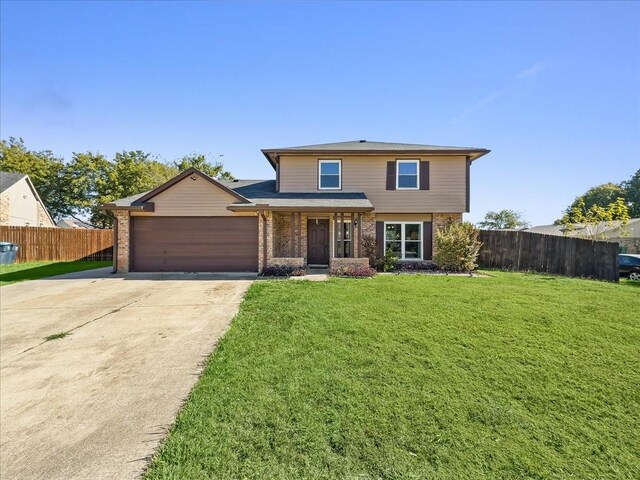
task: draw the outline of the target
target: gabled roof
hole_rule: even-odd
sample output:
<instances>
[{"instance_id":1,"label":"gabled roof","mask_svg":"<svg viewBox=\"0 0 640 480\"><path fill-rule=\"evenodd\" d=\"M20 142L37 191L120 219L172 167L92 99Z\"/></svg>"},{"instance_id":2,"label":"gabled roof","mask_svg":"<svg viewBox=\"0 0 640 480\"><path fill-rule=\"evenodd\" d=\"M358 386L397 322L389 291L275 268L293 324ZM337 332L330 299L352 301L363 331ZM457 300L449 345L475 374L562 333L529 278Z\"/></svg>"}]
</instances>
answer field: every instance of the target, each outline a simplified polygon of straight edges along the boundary
<instances>
[{"instance_id":1,"label":"gabled roof","mask_svg":"<svg viewBox=\"0 0 640 480\"><path fill-rule=\"evenodd\" d=\"M456 154L461 155L469 155L472 161L490 152L490 150L476 147L460 147L419 144L397 143L360 140L341 142L301 146L264 149L262 151L265 156L275 168L275 158L281 154L304 153L329 154L352 154L356 153L365 154L404 153L412 153L452 155Z\"/></svg>"},{"instance_id":2,"label":"gabled roof","mask_svg":"<svg viewBox=\"0 0 640 480\"><path fill-rule=\"evenodd\" d=\"M19 181L28 176L22 173L12 172L0 172L0 193L5 191Z\"/></svg>"},{"instance_id":3,"label":"gabled roof","mask_svg":"<svg viewBox=\"0 0 640 480\"><path fill-rule=\"evenodd\" d=\"M39 202L50 221L52 226L55 224L46 206L40 197L33 183L27 174L16 172L0 172L0 193L4 192L20 181L24 179L31 190L37 202Z\"/></svg>"}]
</instances>

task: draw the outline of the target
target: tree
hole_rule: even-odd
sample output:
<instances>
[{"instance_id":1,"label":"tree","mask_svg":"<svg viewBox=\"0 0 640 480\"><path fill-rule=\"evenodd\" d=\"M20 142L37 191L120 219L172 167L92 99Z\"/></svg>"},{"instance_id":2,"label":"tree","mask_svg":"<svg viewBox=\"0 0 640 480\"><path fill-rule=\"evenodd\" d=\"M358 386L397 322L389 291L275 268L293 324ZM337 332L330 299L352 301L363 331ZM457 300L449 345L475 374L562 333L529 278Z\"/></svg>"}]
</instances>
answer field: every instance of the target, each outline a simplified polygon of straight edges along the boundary
<instances>
[{"instance_id":1,"label":"tree","mask_svg":"<svg viewBox=\"0 0 640 480\"><path fill-rule=\"evenodd\" d=\"M62 191L64 164L63 160L57 157L50 151L31 151L27 149L22 138L11 137L6 141L0 140L0 171L24 173L29 176L44 204L54 218L59 218L65 214L66 204Z\"/></svg>"},{"instance_id":2,"label":"tree","mask_svg":"<svg viewBox=\"0 0 640 480\"><path fill-rule=\"evenodd\" d=\"M594 206L605 208L619 198L625 198L625 192L621 186L613 183L607 183L590 188L586 193L576 198L572 204L565 210L565 216L568 215L572 223L579 223L580 221L577 217L573 217L573 211L577 208L581 211L588 211ZM558 223L564 223L564 217Z\"/></svg>"},{"instance_id":3,"label":"tree","mask_svg":"<svg viewBox=\"0 0 640 480\"><path fill-rule=\"evenodd\" d=\"M608 238L620 236L626 234L624 230L629 221L629 209L625 201L622 197L618 198L605 207L598 205L593 205L588 209L583 200L579 198L576 205L570 213L566 213L562 219L562 224L565 225L565 234L592 240L607 240Z\"/></svg>"},{"instance_id":4,"label":"tree","mask_svg":"<svg viewBox=\"0 0 640 480\"><path fill-rule=\"evenodd\" d=\"M624 192L624 197L629 207L629 214L631 218L640 218L640 169L633 174L629 180L622 182L621 186Z\"/></svg>"},{"instance_id":5,"label":"tree","mask_svg":"<svg viewBox=\"0 0 640 480\"><path fill-rule=\"evenodd\" d=\"M498 212L490 211L485 215L485 219L477 224L480 228L492 230L525 228L529 226L529 224L522 216L522 214L513 210L504 209Z\"/></svg>"},{"instance_id":6,"label":"tree","mask_svg":"<svg viewBox=\"0 0 640 480\"><path fill-rule=\"evenodd\" d=\"M192 154L183 156L183 157L173 163L173 165L179 172L194 167L213 178L218 179L233 180L234 178L230 172L224 170L224 165L220 162L210 162L205 154L192 153Z\"/></svg>"}]
</instances>

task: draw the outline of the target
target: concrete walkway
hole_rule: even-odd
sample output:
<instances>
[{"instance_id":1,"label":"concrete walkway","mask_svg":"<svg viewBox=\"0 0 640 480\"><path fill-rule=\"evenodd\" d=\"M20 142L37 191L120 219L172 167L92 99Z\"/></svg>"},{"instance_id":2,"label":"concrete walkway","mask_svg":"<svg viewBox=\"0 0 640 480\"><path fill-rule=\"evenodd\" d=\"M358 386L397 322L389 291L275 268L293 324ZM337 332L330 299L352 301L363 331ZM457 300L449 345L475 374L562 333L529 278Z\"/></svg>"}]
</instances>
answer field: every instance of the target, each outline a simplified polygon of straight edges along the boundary
<instances>
[{"instance_id":1,"label":"concrete walkway","mask_svg":"<svg viewBox=\"0 0 640 480\"><path fill-rule=\"evenodd\" d=\"M108 273L110 269L101 269L0 287L0 478L57 479L133 479L141 474L197 379L203 362L226 330L254 276L230 276L209 274L143 275L114 276ZM70 332L66 337L49 341L45 337L62 332Z\"/></svg>"}]
</instances>

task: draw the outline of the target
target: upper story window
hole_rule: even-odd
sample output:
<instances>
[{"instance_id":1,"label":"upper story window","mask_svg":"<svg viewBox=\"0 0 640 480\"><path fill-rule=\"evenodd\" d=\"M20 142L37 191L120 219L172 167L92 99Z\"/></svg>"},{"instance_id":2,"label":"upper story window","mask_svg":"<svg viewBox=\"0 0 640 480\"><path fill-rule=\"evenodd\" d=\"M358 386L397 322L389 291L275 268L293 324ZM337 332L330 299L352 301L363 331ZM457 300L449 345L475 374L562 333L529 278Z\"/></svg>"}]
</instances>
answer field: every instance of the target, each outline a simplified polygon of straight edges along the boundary
<instances>
[{"instance_id":1,"label":"upper story window","mask_svg":"<svg viewBox=\"0 0 640 480\"><path fill-rule=\"evenodd\" d=\"M397 160L396 177L396 189L401 190L405 189L412 190L417 190L419 187L419 176L420 160Z\"/></svg>"},{"instance_id":2,"label":"upper story window","mask_svg":"<svg viewBox=\"0 0 640 480\"><path fill-rule=\"evenodd\" d=\"M337 159L338 160L319 160L318 167L318 188L321 190L337 190L341 189L341 160Z\"/></svg>"}]
</instances>

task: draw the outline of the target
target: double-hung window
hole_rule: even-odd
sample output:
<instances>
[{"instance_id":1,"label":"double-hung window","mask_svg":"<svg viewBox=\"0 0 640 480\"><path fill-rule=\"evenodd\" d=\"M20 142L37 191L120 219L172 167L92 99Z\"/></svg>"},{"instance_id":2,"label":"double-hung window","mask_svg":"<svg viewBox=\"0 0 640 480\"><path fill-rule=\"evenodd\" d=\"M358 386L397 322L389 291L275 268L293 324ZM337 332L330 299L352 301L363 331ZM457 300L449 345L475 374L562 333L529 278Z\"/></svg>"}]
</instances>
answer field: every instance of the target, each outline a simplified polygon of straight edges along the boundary
<instances>
[{"instance_id":1,"label":"double-hung window","mask_svg":"<svg viewBox=\"0 0 640 480\"><path fill-rule=\"evenodd\" d=\"M423 223L401 222L385 222L385 253L390 248L396 257L402 260L422 260L422 240L423 236L422 227Z\"/></svg>"},{"instance_id":2,"label":"double-hung window","mask_svg":"<svg viewBox=\"0 0 640 480\"><path fill-rule=\"evenodd\" d=\"M396 165L396 190L417 190L419 187L419 176L420 160L397 160Z\"/></svg>"},{"instance_id":3,"label":"double-hung window","mask_svg":"<svg viewBox=\"0 0 640 480\"><path fill-rule=\"evenodd\" d=\"M321 190L341 190L341 160L319 160L318 165L318 188Z\"/></svg>"}]
</instances>

